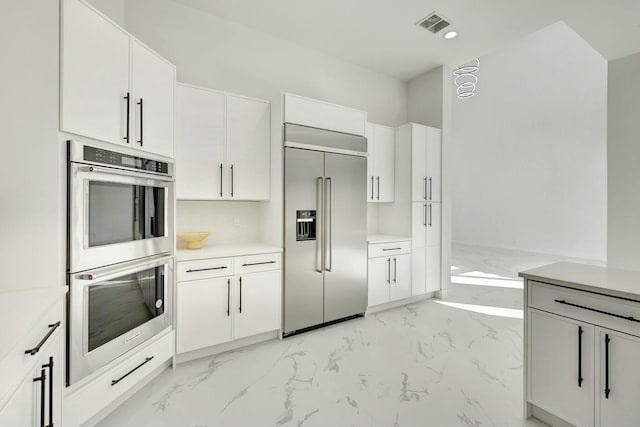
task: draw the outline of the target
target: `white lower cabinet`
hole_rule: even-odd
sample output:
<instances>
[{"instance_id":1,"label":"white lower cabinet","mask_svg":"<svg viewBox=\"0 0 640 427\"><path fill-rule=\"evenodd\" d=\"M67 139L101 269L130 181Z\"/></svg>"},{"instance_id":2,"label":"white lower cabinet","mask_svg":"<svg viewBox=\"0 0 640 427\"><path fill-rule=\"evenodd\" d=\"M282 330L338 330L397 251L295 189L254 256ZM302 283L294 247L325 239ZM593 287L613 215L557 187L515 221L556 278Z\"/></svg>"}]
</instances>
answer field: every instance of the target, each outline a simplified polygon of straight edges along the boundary
<instances>
[{"instance_id":1,"label":"white lower cabinet","mask_svg":"<svg viewBox=\"0 0 640 427\"><path fill-rule=\"evenodd\" d=\"M412 281L411 274L411 244L409 240L404 242L396 242L381 244L369 245L368 276L368 306L374 306L410 297L412 292L411 285Z\"/></svg>"},{"instance_id":2,"label":"white lower cabinet","mask_svg":"<svg viewBox=\"0 0 640 427\"><path fill-rule=\"evenodd\" d=\"M280 253L274 253L239 257L179 262L178 271L177 306L177 353L184 353L275 330L280 329L281 276Z\"/></svg>"}]
</instances>

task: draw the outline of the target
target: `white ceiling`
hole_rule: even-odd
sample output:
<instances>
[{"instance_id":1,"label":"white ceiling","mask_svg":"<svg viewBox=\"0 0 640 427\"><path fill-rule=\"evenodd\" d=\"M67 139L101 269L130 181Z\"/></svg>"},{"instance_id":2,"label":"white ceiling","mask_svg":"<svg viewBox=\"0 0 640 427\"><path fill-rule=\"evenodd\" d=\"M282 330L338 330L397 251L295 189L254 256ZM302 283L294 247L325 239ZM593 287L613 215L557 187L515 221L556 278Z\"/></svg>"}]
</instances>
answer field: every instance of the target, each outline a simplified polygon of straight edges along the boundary
<instances>
[{"instance_id":1,"label":"white ceiling","mask_svg":"<svg viewBox=\"0 0 640 427\"><path fill-rule=\"evenodd\" d=\"M345 0L173 0L177 2L260 31L325 53L395 77L407 80L441 64L454 66L497 49L510 41L515 40L560 20L564 21L575 30L605 58L609 60L640 51L640 0ZM450 28L458 31L459 35L455 40L448 41L419 27L414 24L432 11L438 11L454 23Z\"/></svg>"}]
</instances>

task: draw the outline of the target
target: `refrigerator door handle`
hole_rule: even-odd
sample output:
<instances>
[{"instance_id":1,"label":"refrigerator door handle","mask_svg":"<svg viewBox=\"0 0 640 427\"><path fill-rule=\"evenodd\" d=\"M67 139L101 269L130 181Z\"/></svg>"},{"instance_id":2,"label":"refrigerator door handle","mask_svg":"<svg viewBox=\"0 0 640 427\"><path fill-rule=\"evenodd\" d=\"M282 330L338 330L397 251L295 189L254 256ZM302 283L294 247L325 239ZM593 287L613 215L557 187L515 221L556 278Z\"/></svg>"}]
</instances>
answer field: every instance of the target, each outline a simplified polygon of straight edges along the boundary
<instances>
[{"instance_id":1,"label":"refrigerator door handle","mask_svg":"<svg viewBox=\"0 0 640 427\"><path fill-rule=\"evenodd\" d=\"M323 237L324 229L324 205L324 181L323 177L318 177L316 180L317 200L316 213L317 217L316 224L317 229L316 232L316 271L322 273L324 269L324 241Z\"/></svg>"},{"instance_id":2,"label":"refrigerator door handle","mask_svg":"<svg viewBox=\"0 0 640 427\"><path fill-rule=\"evenodd\" d=\"M325 270L330 272L332 268L332 178L328 177L326 180L326 191L325 193L326 197L325 206L326 212L324 218L324 230L326 234L324 239L325 243Z\"/></svg>"}]
</instances>

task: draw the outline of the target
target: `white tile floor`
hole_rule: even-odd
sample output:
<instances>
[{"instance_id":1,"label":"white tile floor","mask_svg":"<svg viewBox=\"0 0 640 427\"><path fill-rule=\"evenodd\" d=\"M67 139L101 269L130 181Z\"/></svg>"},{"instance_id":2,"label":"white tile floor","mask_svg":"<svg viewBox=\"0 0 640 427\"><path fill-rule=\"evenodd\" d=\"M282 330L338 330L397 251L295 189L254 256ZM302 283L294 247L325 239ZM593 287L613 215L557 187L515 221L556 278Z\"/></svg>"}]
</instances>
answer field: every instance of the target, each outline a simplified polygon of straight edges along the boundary
<instances>
[{"instance_id":1,"label":"white tile floor","mask_svg":"<svg viewBox=\"0 0 640 427\"><path fill-rule=\"evenodd\" d=\"M163 373L100 423L100 427L121 426L323 426L473 426L539 426L543 423L522 420L522 282L517 276L518 271L556 261L556 257L494 249L456 245L454 249L451 295L445 301L431 300L376 314L280 341L273 341L181 365L176 370Z\"/></svg>"}]
</instances>

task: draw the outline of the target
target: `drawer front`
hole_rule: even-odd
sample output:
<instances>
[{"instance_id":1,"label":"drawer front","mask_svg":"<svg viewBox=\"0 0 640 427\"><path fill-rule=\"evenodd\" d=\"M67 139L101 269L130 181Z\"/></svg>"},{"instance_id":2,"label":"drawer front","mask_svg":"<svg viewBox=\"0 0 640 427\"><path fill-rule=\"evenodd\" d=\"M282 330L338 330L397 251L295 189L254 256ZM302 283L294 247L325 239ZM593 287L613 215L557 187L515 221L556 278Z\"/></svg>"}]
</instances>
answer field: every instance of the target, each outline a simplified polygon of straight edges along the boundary
<instances>
[{"instance_id":1,"label":"drawer front","mask_svg":"<svg viewBox=\"0 0 640 427\"><path fill-rule=\"evenodd\" d=\"M638 336L640 336L640 302L629 301L619 298L606 296L529 280L527 284L528 288L528 306L586 322ZM639 321L631 321L631 318Z\"/></svg>"},{"instance_id":2,"label":"drawer front","mask_svg":"<svg viewBox=\"0 0 640 427\"><path fill-rule=\"evenodd\" d=\"M210 259L178 262L177 282L195 280L218 277L229 276L234 275L233 266L233 258L216 258Z\"/></svg>"},{"instance_id":3,"label":"drawer front","mask_svg":"<svg viewBox=\"0 0 640 427\"><path fill-rule=\"evenodd\" d=\"M392 256L411 253L411 240L397 242L374 244L369 244L368 248L369 254L369 258L381 257L386 256Z\"/></svg>"},{"instance_id":4,"label":"drawer front","mask_svg":"<svg viewBox=\"0 0 640 427\"><path fill-rule=\"evenodd\" d=\"M236 257L235 260L235 273L236 275L262 271L277 270L281 269L281 257L280 253L273 253L269 254L263 254L250 256Z\"/></svg>"},{"instance_id":5,"label":"drawer front","mask_svg":"<svg viewBox=\"0 0 640 427\"><path fill-rule=\"evenodd\" d=\"M104 408L172 357L174 348L174 332L172 331L150 344L136 351L125 359L98 376L85 383L65 396L63 402L64 425L72 427L81 425L89 420Z\"/></svg>"},{"instance_id":6,"label":"drawer front","mask_svg":"<svg viewBox=\"0 0 640 427\"><path fill-rule=\"evenodd\" d=\"M56 303L37 323L25 336L25 338L15 347L10 351L2 361L2 379L0 382L0 407L21 382L24 377L31 372L36 363L40 360L39 356L47 351L50 343L56 340L57 336L64 333L63 313L62 303ZM42 345L39 351L35 352L36 348L39 344L51 331L53 331ZM26 353L26 350L33 350L34 354ZM59 321L61 323L56 327L48 325L56 325Z\"/></svg>"}]
</instances>

